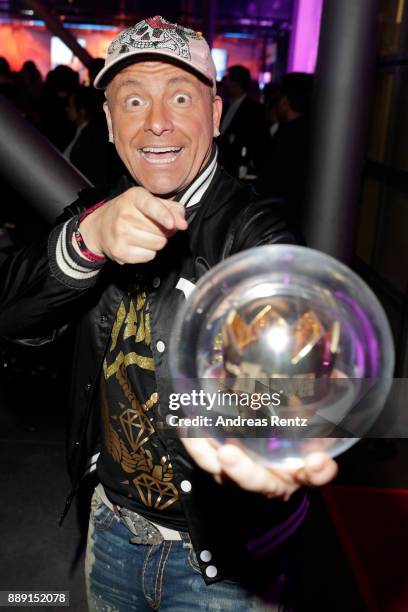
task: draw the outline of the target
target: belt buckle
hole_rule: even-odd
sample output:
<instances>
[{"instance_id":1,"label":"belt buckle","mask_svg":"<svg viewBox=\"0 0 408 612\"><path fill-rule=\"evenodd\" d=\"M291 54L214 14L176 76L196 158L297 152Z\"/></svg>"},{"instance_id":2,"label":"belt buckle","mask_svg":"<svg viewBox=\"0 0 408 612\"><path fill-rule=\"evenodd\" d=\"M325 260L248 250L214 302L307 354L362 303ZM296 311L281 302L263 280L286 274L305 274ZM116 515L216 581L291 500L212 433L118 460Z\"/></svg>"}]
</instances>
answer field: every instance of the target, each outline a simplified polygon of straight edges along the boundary
<instances>
[{"instance_id":1,"label":"belt buckle","mask_svg":"<svg viewBox=\"0 0 408 612\"><path fill-rule=\"evenodd\" d=\"M148 545L161 544L164 539L159 530L148 520L137 513L124 508L119 508L119 514L122 521L126 526L135 536L130 539L130 543Z\"/></svg>"}]
</instances>

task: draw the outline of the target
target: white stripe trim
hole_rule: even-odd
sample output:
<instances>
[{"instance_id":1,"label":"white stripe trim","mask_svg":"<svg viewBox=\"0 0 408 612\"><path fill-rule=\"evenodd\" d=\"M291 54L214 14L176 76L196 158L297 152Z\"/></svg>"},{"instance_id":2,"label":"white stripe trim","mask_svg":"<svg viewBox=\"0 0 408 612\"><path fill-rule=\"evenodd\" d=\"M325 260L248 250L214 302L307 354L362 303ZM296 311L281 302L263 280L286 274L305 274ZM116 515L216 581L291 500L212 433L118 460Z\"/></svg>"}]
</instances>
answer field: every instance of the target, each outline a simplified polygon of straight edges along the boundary
<instances>
[{"instance_id":1,"label":"white stripe trim","mask_svg":"<svg viewBox=\"0 0 408 612\"><path fill-rule=\"evenodd\" d=\"M188 280L182 277L180 277L176 286L176 289L178 289L183 292L184 295L187 300L191 294L194 290L195 288L195 284Z\"/></svg>"},{"instance_id":2,"label":"white stripe trim","mask_svg":"<svg viewBox=\"0 0 408 612\"><path fill-rule=\"evenodd\" d=\"M215 165L211 174L205 182L197 191L191 198L186 207L187 208L196 204L199 203L209 186L212 180L217 168Z\"/></svg>"},{"instance_id":3,"label":"white stripe trim","mask_svg":"<svg viewBox=\"0 0 408 612\"><path fill-rule=\"evenodd\" d=\"M90 270L77 264L69 255L66 245L66 229L69 222L68 220L64 225L57 240L56 251L56 262L61 271L68 277L80 280L89 279L96 276L99 273L100 269L96 270Z\"/></svg>"},{"instance_id":4,"label":"white stripe trim","mask_svg":"<svg viewBox=\"0 0 408 612\"><path fill-rule=\"evenodd\" d=\"M90 457L86 466L85 472L83 473L83 477L84 477L96 470L97 465L97 461L100 455L100 452L97 453Z\"/></svg>"},{"instance_id":5,"label":"white stripe trim","mask_svg":"<svg viewBox=\"0 0 408 612\"><path fill-rule=\"evenodd\" d=\"M69 221L63 225L61 236L61 242L62 254L66 263L76 271L88 273L94 271L86 267L79 264L70 257L66 244L67 238L67 228Z\"/></svg>"},{"instance_id":6,"label":"white stripe trim","mask_svg":"<svg viewBox=\"0 0 408 612\"><path fill-rule=\"evenodd\" d=\"M96 463L86 470L83 475L83 478L90 474L91 473L95 471L96 471Z\"/></svg>"},{"instance_id":7,"label":"white stripe trim","mask_svg":"<svg viewBox=\"0 0 408 612\"><path fill-rule=\"evenodd\" d=\"M90 457L86 465L88 467L93 464L96 463L100 455L100 452L99 452L97 453L96 453Z\"/></svg>"},{"instance_id":8,"label":"white stripe trim","mask_svg":"<svg viewBox=\"0 0 408 612\"><path fill-rule=\"evenodd\" d=\"M213 160L206 170L193 182L185 193L180 200L180 203L188 207L191 205L190 198L194 197L196 192L207 179L211 174L211 179L217 165L217 160L218 152L216 151L215 155ZM195 203L199 203L197 199Z\"/></svg>"}]
</instances>

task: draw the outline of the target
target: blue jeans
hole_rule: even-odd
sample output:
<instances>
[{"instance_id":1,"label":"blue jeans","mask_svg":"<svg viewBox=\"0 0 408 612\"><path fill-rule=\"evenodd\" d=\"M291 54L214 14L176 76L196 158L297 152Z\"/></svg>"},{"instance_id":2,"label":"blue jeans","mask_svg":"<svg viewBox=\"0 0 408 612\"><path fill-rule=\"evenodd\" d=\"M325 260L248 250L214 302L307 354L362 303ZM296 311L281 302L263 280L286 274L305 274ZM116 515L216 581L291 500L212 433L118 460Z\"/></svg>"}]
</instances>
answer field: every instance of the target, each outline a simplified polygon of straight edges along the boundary
<instances>
[{"instance_id":1,"label":"blue jeans","mask_svg":"<svg viewBox=\"0 0 408 612\"><path fill-rule=\"evenodd\" d=\"M154 545L133 544L129 542L132 535L128 529L120 520L102 501L95 492L92 499L85 566L88 605L91 612L149 612L156 609L165 612L191 612L191 610L249 612L278 611L277 605L265 602L236 583L225 580L207 586L199 570L196 557L187 533L182 541L164 541L160 544Z\"/></svg>"}]
</instances>

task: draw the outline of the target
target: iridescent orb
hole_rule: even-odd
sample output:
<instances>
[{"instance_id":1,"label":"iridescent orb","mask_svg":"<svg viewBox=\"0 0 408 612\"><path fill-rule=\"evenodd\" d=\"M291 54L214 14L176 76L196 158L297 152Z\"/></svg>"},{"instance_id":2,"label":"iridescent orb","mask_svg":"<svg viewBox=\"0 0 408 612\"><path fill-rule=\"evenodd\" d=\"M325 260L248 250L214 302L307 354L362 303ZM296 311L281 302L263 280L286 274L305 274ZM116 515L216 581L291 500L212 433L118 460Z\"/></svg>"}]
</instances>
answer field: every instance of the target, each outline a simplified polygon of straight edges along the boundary
<instances>
[{"instance_id":1,"label":"iridescent orb","mask_svg":"<svg viewBox=\"0 0 408 612\"><path fill-rule=\"evenodd\" d=\"M365 283L347 267L330 256L308 248L286 245L274 245L250 249L221 262L204 276L177 316L170 343L170 367L175 394L184 394L178 413L181 435L212 438L218 445L227 442L240 445L256 458L269 465L300 467L309 453L323 450L333 457L346 450L369 430L379 415L391 386L394 366L394 347L388 322L379 301Z\"/></svg>"}]
</instances>

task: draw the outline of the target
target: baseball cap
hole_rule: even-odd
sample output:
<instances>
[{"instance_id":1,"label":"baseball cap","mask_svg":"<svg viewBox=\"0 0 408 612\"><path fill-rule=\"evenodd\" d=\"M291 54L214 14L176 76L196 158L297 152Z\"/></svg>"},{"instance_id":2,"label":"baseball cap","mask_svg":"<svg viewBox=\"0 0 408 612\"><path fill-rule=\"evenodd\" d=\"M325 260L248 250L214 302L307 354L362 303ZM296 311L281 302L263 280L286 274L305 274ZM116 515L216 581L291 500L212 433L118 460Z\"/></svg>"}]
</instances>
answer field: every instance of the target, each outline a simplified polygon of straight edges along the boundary
<instances>
[{"instance_id":1,"label":"baseball cap","mask_svg":"<svg viewBox=\"0 0 408 612\"><path fill-rule=\"evenodd\" d=\"M94 85L97 89L105 89L114 76L125 67L139 61L153 60L174 62L185 67L204 78L215 90L216 84L216 70L208 44L201 33L168 21L159 15L141 21L120 33L109 45L107 56L104 67L95 78Z\"/></svg>"}]
</instances>

